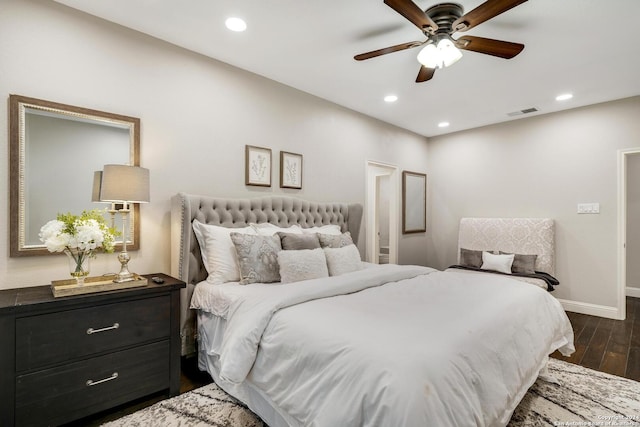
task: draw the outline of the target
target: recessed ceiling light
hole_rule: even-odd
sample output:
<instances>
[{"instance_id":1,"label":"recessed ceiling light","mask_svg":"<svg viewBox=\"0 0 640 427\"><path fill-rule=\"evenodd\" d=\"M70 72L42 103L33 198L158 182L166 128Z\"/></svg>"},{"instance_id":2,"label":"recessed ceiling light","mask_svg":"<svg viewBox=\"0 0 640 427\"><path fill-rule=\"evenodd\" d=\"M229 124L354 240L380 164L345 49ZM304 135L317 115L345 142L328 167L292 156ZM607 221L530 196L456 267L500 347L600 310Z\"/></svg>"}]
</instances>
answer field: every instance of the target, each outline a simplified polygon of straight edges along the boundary
<instances>
[{"instance_id":1,"label":"recessed ceiling light","mask_svg":"<svg viewBox=\"0 0 640 427\"><path fill-rule=\"evenodd\" d=\"M229 17L225 22L226 27L230 30L236 32L241 32L246 30L247 26L245 21L240 18L234 17Z\"/></svg>"},{"instance_id":2,"label":"recessed ceiling light","mask_svg":"<svg viewBox=\"0 0 640 427\"><path fill-rule=\"evenodd\" d=\"M568 100L574 97L573 96L571 93L565 93L567 94L563 94L559 95L555 98L557 102L558 101L563 101Z\"/></svg>"},{"instance_id":3,"label":"recessed ceiling light","mask_svg":"<svg viewBox=\"0 0 640 427\"><path fill-rule=\"evenodd\" d=\"M397 101L398 99L399 98L395 95L388 95L384 97L384 101L388 103L392 103Z\"/></svg>"},{"instance_id":4,"label":"recessed ceiling light","mask_svg":"<svg viewBox=\"0 0 640 427\"><path fill-rule=\"evenodd\" d=\"M451 124L450 123L445 121L443 122L438 123L438 127L443 128L447 127Z\"/></svg>"}]
</instances>

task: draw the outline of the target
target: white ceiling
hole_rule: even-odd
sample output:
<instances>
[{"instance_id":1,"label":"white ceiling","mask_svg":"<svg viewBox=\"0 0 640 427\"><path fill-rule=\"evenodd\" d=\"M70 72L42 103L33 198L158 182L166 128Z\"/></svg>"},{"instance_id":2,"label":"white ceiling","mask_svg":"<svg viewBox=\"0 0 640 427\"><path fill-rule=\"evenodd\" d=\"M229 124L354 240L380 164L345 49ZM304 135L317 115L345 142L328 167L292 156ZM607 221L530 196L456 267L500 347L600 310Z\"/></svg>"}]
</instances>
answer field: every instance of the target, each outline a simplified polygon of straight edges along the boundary
<instances>
[{"instance_id":1,"label":"white ceiling","mask_svg":"<svg viewBox=\"0 0 640 427\"><path fill-rule=\"evenodd\" d=\"M640 94L640 27L634 21L640 14L640 0L531 0L458 36L465 34L523 43L526 47L520 55L510 61L463 50L464 57L451 67L437 71L432 81L416 84L415 80L419 67L416 57L419 48L398 52L359 62L352 59L355 54L425 38L417 28L380 0L111 0L107 1L55 0L61 3L263 76L422 135L431 136L512 120L507 113L531 107L539 108L541 114L632 96ZM247 32L234 33L226 29L223 21L230 16L242 17L248 24ZM467 12L481 4L483 0L457 0ZM555 95L571 91L575 98L564 102L555 101ZM422 10L436 4L437 0L415 0ZM384 103L383 96L395 93L399 99L393 104ZM450 127L443 129L436 125L442 121L450 121Z\"/></svg>"}]
</instances>

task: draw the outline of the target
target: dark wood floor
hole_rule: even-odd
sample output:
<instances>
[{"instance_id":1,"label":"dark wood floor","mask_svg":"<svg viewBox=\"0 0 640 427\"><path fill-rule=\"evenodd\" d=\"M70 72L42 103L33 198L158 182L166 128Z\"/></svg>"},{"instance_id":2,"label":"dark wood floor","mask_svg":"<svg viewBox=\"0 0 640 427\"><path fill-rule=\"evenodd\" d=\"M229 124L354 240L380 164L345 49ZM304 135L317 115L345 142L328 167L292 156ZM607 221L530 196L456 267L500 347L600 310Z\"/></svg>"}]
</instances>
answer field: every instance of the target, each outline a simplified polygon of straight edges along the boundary
<instances>
[{"instance_id":1,"label":"dark wood floor","mask_svg":"<svg viewBox=\"0 0 640 427\"><path fill-rule=\"evenodd\" d=\"M589 368L640 381L640 298L626 297L626 317L625 321L606 319L587 315L568 312L568 316L573 326L576 351L571 357L564 357L557 352L551 356L584 366Z\"/></svg>"},{"instance_id":2,"label":"dark wood floor","mask_svg":"<svg viewBox=\"0 0 640 427\"><path fill-rule=\"evenodd\" d=\"M571 357L564 357L559 352L555 352L552 357L581 365L589 368L640 381L640 298L627 297L627 313L626 320L620 321L569 312L567 313L574 330L576 352ZM67 427L91 427L98 426L105 422L114 420L148 406L167 397L161 394L137 401L112 411L81 420L67 425ZM209 375L198 370L196 357L182 360L182 369L180 394L210 383L211 379Z\"/></svg>"}]
</instances>

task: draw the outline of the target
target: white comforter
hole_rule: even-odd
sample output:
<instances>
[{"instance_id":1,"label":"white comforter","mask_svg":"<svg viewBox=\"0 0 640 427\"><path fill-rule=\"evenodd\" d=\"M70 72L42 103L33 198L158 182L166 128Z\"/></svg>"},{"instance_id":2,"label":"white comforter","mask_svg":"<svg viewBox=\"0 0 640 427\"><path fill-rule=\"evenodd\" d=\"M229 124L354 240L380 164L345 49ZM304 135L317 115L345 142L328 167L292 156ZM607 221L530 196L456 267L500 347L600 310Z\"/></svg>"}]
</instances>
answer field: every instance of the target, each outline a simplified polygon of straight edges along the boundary
<instances>
[{"instance_id":1,"label":"white comforter","mask_svg":"<svg viewBox=\"0 0 640 427\"><path fill-rule=\"evenodd\" d=\"M559 348L565 355L573 352L573 332L567 317L557 300L544 290L507 278L438 271L424 267L386 265L335 277L275 286L269 292L247 293L231 302L228 309L226 329L220 350L220 378L230 384L250 380L283 416L294 425L315 426L505 426L513 411L546 362L548 354Z\"/></svg>"}]
</instances>

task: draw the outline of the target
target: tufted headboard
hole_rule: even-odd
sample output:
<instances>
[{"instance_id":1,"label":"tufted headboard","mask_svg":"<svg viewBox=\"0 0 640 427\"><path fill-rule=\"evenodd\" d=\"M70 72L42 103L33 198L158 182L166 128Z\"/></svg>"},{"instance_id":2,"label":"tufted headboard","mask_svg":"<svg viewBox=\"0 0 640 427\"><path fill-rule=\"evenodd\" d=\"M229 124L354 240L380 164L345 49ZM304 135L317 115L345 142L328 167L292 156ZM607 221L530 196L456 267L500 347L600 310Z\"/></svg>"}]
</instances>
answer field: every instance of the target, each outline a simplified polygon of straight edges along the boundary
<instances>
[{"instance_id":1,"label":"tufted headboard","mask_svg":"<svg viewBox=\"0 0 640 427\"><path fill-rule=\"evenodd\" d=\"M252 223L262 223L266 222L283 227L297 224L304 228L329 224L338 224L343 232L349 231L357 245L363 210L361 204L333 203L316 203L290 197L280 196L263 197L252 199L228 199L182 193L179 193L172 198L171 219L171 274L187 283L187 288L182 290L181 299L181 321L182 355L195 352L195 313L189 309L189 305L194 286L207 278L207 272L202 262L200 249L192 228L192 221L196 219L203 223L233 228L245 227Z\"/></svg>"},{"instance_id":2,"label":"tufted headboard","mask_svg":"<svg viewBox=\"0 0 640 427\"><path fill-rule=\"evenodd\" d=\"M458 248L458 258L461 248L476 250L496 250L513 253L538 255L535 266L536 271L541 271L553 275L555 259L554 230L554 220L546 218L462 218L460 222Z\"/></svg>"}]
</instances>

